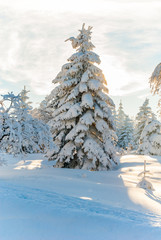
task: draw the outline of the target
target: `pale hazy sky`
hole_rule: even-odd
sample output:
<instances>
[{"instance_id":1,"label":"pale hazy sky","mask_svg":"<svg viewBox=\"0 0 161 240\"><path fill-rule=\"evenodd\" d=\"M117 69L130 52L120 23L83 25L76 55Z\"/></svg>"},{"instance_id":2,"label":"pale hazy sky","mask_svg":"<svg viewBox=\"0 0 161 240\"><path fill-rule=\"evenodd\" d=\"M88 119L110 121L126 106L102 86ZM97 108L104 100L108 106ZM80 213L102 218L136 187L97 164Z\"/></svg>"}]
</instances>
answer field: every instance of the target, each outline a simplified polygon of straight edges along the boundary
<instances>
[{"instance_id":1,"label":"pale hazy sky","mask_svg":"<svg viewBox=\"0 0 161 240\"><path fill-rule=\"evenodd\" d=\"M100 57L102 62L100 66L106 77L108 84L110 94L117 106L121 98L122 100L125 112L132 116L136 114L146 97L150 98L150 105L156 111L157 102L158 98L151 95L148 81L156 65L161 62L161 1L149 0L137 0L133 1L123 0L82 0L80 1L68 0L0 0L0 94L10 91L12 91L16 94L20 92L24 85L31 90L30 96L32 101L36 103L44 99L45 95L49 94L53 87L52 81L60 70L61 66L67 62L67 58L74 52L69 42L65 43L64 40L72 36L78 36L78 31L84 22L88 25L93 26L93 32L92 41L96 48L94 50Z\"/></svg>"}]
</instances>

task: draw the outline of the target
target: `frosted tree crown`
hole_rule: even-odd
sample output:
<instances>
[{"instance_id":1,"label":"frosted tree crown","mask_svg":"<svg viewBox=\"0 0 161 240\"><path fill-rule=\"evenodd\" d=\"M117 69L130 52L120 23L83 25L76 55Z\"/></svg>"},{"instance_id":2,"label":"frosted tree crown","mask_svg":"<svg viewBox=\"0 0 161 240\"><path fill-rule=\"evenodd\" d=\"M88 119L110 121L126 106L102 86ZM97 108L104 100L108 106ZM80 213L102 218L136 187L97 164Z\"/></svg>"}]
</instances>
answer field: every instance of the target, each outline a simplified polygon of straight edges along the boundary
<instances>
[{"instance_id":1,"label":"frosted tree crown","mask_svg":"<svg viewBox=\"0 0 161 240\"><path fill-rule=\"evenodd\" d=\"M91 40L91 32L92 34L91 30L92 28L90 25L86 31L85 27L85 23L84 25L83 23L81 31L80 29L79 32L80 30L80 34L76 37L78 38L71 37L65 41L71 40L70 41L72 42L72 46L74 49L77 48L79 48L76 50L84 52L86 51L89 51L93 49L95 47L90 40Z\"/></svg>"}]
</instances>

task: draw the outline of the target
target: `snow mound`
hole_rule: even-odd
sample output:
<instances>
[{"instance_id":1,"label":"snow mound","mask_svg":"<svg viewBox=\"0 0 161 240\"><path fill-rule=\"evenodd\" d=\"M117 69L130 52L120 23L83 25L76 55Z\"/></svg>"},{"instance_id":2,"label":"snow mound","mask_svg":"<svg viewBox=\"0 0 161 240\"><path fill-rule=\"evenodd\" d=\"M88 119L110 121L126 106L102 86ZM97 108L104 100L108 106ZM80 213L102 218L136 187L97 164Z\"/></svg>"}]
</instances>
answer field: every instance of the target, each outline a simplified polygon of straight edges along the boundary
<instances>
[{"instance_id":1,"label":"snow mound","mask_svg":"<svg viewBox=\"0 0 161 240\"><path fill-rule=\"evenodd\" d=\"M154 191L156 189L154 189L152 184L146 179L143 177L141 181L137 184L137 187L144 188L142 189L150 190Z\"/></svg>"}]
</instances>

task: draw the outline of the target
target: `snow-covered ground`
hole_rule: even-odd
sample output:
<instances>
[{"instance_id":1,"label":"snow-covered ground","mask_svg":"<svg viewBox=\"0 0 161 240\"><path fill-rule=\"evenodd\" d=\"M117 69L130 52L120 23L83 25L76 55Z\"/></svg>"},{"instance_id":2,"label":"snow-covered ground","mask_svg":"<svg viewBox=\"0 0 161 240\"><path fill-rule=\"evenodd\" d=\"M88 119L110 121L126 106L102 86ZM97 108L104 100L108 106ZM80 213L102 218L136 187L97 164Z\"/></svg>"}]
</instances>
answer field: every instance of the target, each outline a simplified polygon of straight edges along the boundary
<instances>
[{"instance_id":1,"label":"snow-covered ground","mask_svg":"<svg viewBox=\"0 0 161 240\"><path fill-rule=\"evenodd\" d=\"M48 162L43 156L38 154L15 158L10 155L0 154L0 240L107 240L127 240L137 239L142 240L161 239L161 157L155 157L131 155L126 155L121 158L119 167L113 171L103 171L97 172L84 170L60 169L52 167L53 162ZM147 180L153 184L154 191L148 190L137 187L143 176L138 174L143 171L144 161L147 160Z\"/></svg>"}]
</instances>

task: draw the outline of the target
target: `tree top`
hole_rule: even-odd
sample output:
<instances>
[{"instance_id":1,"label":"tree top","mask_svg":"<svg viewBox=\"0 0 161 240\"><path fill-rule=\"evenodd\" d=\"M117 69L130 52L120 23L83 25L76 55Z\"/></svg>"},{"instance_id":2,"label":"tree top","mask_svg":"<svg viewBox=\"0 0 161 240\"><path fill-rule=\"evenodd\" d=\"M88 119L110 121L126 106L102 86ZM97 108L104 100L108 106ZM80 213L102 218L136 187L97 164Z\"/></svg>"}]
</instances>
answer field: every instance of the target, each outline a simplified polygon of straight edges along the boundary
<instances>
[{"instance_id":1,"label":"tree top","mask_svg":"<svg viewBox=\"0 0 161 240\"><path fill-rule=\"evenodd\" d=\"M78 48L78 52L79 51L83 52L92 50L95 46L94 46L90 40L91 40L91 33L92 35L91 29L94 27L88 26L87 30L86 28L85 30L85 23L84 24L83 22L82 29L78 31L80 32L79 35L75 38L76 37L71 37L66 40L65 41L65 42L69 40L71 41L73 49Z\"/></svg>"}]
</instances>

